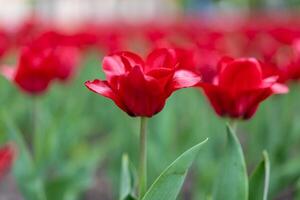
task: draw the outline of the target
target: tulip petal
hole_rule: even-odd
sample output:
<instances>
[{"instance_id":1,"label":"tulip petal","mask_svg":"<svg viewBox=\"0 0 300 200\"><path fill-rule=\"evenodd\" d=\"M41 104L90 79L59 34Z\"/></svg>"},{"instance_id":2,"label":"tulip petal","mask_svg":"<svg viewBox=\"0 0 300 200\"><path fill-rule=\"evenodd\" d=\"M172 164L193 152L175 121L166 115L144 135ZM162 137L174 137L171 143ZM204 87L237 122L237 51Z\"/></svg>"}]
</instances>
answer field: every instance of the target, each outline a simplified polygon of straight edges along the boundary
<instances>
[{"instance_id":1,"label":"tulip petal","mask_svg":"<svg viewBox=\"0 0 300 200\"><path fill-rule=\"evenodd\" d=\"M16 150L13 144L8 144L0 148L0 176L2 176L11 166L13 162L15 156Z\"/></svg>"},{"instance_id":2,"label":"tulip petal","mask_svg":"<svg viewBox=\"0 0 300 200\"><path fill-rule=\"evenodd\" d=\"M176 90L182 88L190 87L194 86L200 82L201 81L201 77L198 75L190 71L186 70L177 70L174 74L173 78L172 83L173 90Z\"/></svg>"},{"instance_id":3,"label":"tulip petal","mask_svg":"<svg viewBox=\"0 0 300 200\"><path fill-rule=\"evenodd\" d=\"M232 62L225 66L219 76L219 84L225 87L229 87L233 90L247 90L259 87L262 83L262 72L261 67L259 63L256 59L250 58L248 59L238 59Z\"/></svg>"},{"instance_id":4,"label":"tulip petal","mask_svg":"<svg viewBox=\"0 0 300 200\"><path fill-rule=\"evenodd\" d=\"M120 75L125 73L125 67L121 59L121 57L117 56L107 56L105 57L104 57L102 65L103 65L103 69L107 77L110 78L111 76L115 76Z\"/></svg>"},{"instance_id":5,"label":"tulip petal","mask_svg":"<svg viewBox=\"0 0 300 200\"><path fill-rule=\"evenodd\" d=\"M142 59L137 55L133 53L124 51L122 52L120 52L113 54L109 56L104 57L103 62L103 69L108 79L109 79L113 76L118 76L123 74L127 71L131 70L131 68L137 65L141 65L140 66L144 65L144 63Z\"/></svg>"},{"instance_id":6,"label":"tulip petal","mask_svg":"<svg viewBox=\"0 0 300 200\"><path fill-rule=\"evenodd\" d=\"M234 61L235 60L231 57L225 56L226 57L222 57L220 61L218 62L217 67L219 72L222 73L222 72L226 67L227 65Z\"/></svg>"},{"instance_id":7,"label":"tulip petal","mask_svg":"<svg viewBox=\"0 0 300 200\"><path fill-rule=\"evenodd\" d=\"M93 80L95 81L87 81L85 84L88 89L94 92L110 99L114 101L117 106L126 112L127 112L127 108L126 107L120 100L118 96L117 96L109 85L107 81L97 80Z\"/></svg>"},{"instance_id":8,"label":"tulip petal","mask_svg":"<svg viewBox=\"0 0 300 200\"><path fill-rule=\"evenodd\" d=\"M272 90L269 88L258 88L260 89L255 89L251 91L246 91L240 94L238 98L236 99L239 99L238 102L242 108L242 111L240 116L244 119L250 119L255 113L258 108L259 104L270 96L272 95Z\"/></svg>"},{"instance_id":9,"label":"tulip petal","mask_svg":"<svg viewBox=\"0 0 300 200\"><path fill-rule=\"evenodd\" d=\"M165 86L169 86L168 85L172 79L174 74L174 69L164 68L158 68L150 71L145 75L148 77L150 77L155 79L159 82L161 87L165 88Z\"/></svg>"},{"instance_id":10,"label":"tulip petal","mask_svg":"<svg viewBox=\"0 0 300 200\"><path fill-rule=\"evenodd\" d=\"M268 87L272 89L270 90L272 90L274 94L284 94L289 92L289 88L285 85L280 83L276 83L276 81L277 81L279 77L277 76L272 76L270 77L269 77L263 80L263 83L262 88L266 88Z\"/></svg>"},{"instance_id":11,"label":"tulip petal","mask_svg":"<svg viewBox=\"0 0 300 200\"><path fill-rule=\"evenodd\" d=\"M159 112L163 107L165 103L165 99L164 92L162 88L157 80L151 77L144 75L140 67L137 66L132 69L130 73L126 76L121 77L120 87L118 91L120 96L120 97L128 109L128 114L132 116L145 116L150 117Z\"/></svg>"},{"instance_id":12,"label":"tulip petal","mask_svg":"<svg viewBox=\"0 0 300 200\"><path fill-rule=\"evenodd\" d=\"M108 84L107 81L95 80L93 81L87 81L85 84L87 88L94 92L102 95L109 98L113 99L115 95L114 93Z\"/></svg>"},{"instance_id":13,"label":"tulip petal","mask_svg":"<svg viewBox=\"0 0 300 200\"><path fill-rule=\"evenodd\" d=\"M289 89L286 85L278 83L276 83L272 85L271 88L274 94L285 94L289 92Z\"/></svg>"},{"instance_id":14,"label":"tulip petal","mask_svg":"<svg viewBox=\"0 0 300 200\"><path fill-rule=\"evenodd\" d=\"M239 92L234 94L227 90L221 87L210 84L204 83L200 84L214 109L217 114L221 116L227 116L233 118L247 119L251 118L256 111L258 107L258 105L272 94L272 90L269 88L260 88L251 90L247 90Z\"/></svg>"},{"instance_id":15,"label":"tulip petal","mask_svg":"<svg viewBox=\"0 0 300 200\"><path fill-rule=\"evenodd\" d=\"M16 74L16 69L13 67L8 66L4 65L6 66L1 66L0 69L0 73L6 78L10 81L12 81L14 78Z\"/></svg>"},{"instance_id":16,"label":"tulip petal","mask_svg":"<svg viewBox=\"0 0 300 200\"><path fill-rule=\"evenodd\" d=\"M271 76L269 77L268 77L262 81L265 83L271 83L272 84L276 82L279 78L279 76Z\"/></svg>"},{"instance_id":17,"label":"tulip petal","mask_svg":"<svg viewBox=\"0 0 300 200\"><path fill-rule=\"evenodd\" d=\"M211 105L214 109L217 114L221 116L225 116L227 113L226 109L227 109L226 103L228 102L228 99L226 99L226 94L222 91L220 87L210 84L205 83L201 83L200 86L203 90L207 97Z\"/></svg>"},{"instance_id":18,"label":"tulip petal","mask_svg":"<svg viewBox=\"0 0 300 200\"><path fill-rule=\"evenodd\" d=\"M144 70L147 72L154 69L165 68L174 68L177 62L176 59L176 53L173 49L169 49L163 48L161 49L157 49L153 51L153 52L149 54L146 60L146 65Z\"/></svg>"}]
</instances>

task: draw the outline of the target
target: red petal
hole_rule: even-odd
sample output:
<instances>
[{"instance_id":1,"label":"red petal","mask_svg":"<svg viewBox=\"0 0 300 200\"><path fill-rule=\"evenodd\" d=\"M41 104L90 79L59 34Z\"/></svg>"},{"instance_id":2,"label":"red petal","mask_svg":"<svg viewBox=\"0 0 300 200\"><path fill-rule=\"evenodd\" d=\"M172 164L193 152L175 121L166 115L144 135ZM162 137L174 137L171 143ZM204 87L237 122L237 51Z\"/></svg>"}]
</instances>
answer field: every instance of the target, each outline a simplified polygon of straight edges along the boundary
<instances>
[{"instance_id":1,"label":"red petal","mask_svg":"<svg viewBox=\"0 0 300 200\"><path fill-rule=\"evenodd\" d=\"M118 76L124 74L125 72L129 70L133 67L137 65L143 66L144 64L143 60L137 55L133 53L123 51L125 52L120 52L113 54L109 56L104 57L103 62L103 69L108 79L109 79L113 76Z\"/></svg>"},{"instance_id":2,"label":"red petal","mask_svg":"<svg viewBox=\"0 0 300 200\"><path fill-rule=\"evenodd\" d=\"M223 116L227 116L233 118L248 119L252 117L257 109L260 103L270 96L272 94L272 90L269 88L261 88L252 90L244 91L238 93L233 95L230 91L226 90L223 88L210 84L205 83L200 85L204 90L211 104L218 115Z\"/></svg>"},{"instance_id":3,"label":"red petal","mask_svg":"<svg viewBox=\"0 0 300 200\"><path fill-rule=\"evenodd\" d=\"M278 83L276 83L272 85L271 88L274 94L285 94L289 92L289 89L286 85Z\"/></svg>"},{"instance_id":4,"label":"red petal","mask_svg":"<svg viewBox=\"0 0 300 200\"><path fill-rule=\"evenodd\" d=\"M172 86L174 90L176 90L182 88L190 87L194 86L200 82L201 78L200 76L190 71L186 70L177 70L174 75L172 82Z\"/></svg>"},{"instance_id":5,"label":"red petal","mask_svg":"<svg viewBox=\"0 0 300 200\"><path fill-rule=\"evenodd\" d=\"M10 81L12 81L14 78L16 73L16 69L12 67L6 66L1 66L0 69L0 73L6 78Z\"/></svg>"},{"instance_id":6,"label":"red petal","mask_svg":"<svg viewBox=\"0 0 300 200\"><path fill-rule=\"evenodd\" d=\"M224 67L219 76L219 85L225 87L231 88L231 89L236 91L243 90L247 90L257 88L262 84L262 72L261 67L259 63L256 59L237 59Z\"/></svg>"},{"instance_id":7,"label":"red petal","mask_svg":"<svg viewBox=\"0 0 300 200\"><path fill-rule=\"evenodd\" d=\"M122 102L119 98L111 88L108 84L108 82L107 81L95 80L93 81L87 81L85 84L88 89L96 93L113 100L117 106L126 112L128 111Z\"/></svg>"},{"instance_id":8,"label":"red petal","mask_svg":"<svg viewBox=\"0 0 300 200\"><path fill-rule=\"evenodd\" d=\"M9 145L6 145L0 149L0 176L4 174L11 166L13 162L15 155L15 149L13 145L11 144L7 144Z\"/></svg>"},{"instance_id":9,"label":"red petal","mask_svg":"<svg viewBox=\"0 0 300 200\"><path fill-rule=\"evenodd\" d=\"M217 114L221 116L225 116L227 113L227 109L226 102L228 102L228 99L226 99L226 94L222 91L220 87L210 84L209 84L204 83L200 85L203 89L212 106Z\"/></svg>"},{"instance_id":10,"label":"red petal","mask_svg":"<svg viewBox=\"0 0 300 200\"><path fill-rule=\"evenodd\" d=\"M146 63L145 70L147 72L154 69L163 68L174 68L177 62L176 57L176 53L173 49L169 49L164 48L160 49L156 49L148 55Z\"/></svg>"},{"instance_id":11,"label":"red petal","mask_svg":"<svg viewBox=\"0 0 300 200\"><path fill-rule=\"evenodd\" d=\"M225 69L227 65L234 61L235 60L231 57L225 56L226 57L222 57L220 61L218 63L218 71L221 72Z\"/></svg>"},{"instance_id":12,"label":"red petal","mask_svg":"<svg viewBox=\"0 0 300 200\"><path fill-rule=\"evenodd\" d=\"M174 70L173 69L165 68L156 68L158 69L154 69L146 73L147 76L150 76L156 79L164 78L165 77L171 75L169 74L173 75Z\"/></svg>"},{"instance_id":13,"label":"red petal","mask_svg":"<svg viewBox=\"0 0 300 200\"><path fill-rule=\"evenodd\" d=\"M165 98L164 91L158 81L151 77L144 75L140 67L136 66L132 70L127 76L121 77L122 81L120 83L120 87L119 91L120 97L128 109L128 114L132 116L145 116L150 117L159 112L164 107L166 96Z\"/></svg>"},{"instance_id":14,"label":"red petal","mask_svg":"<svg viewBox=\"0 0 300 200\"><path fill-rule=\"evenodd\" d=\"M157 68L152 70L147 73L147 77L149 77L149 76L155 79L159 82L161 87L164 88L169 84L173 77L174 73L174 69L162 68Z\"/></svg>"},{"instance_id":15,"label":"red petal","mask_svg":"<svg viewBox=\"0 0 300 200\"><path fill-rule=\"evenodd\" d=\"M85 83L86 87L87 87L92 91L94 92L102 95L109 98L114 98L115 94L114 93L108 84L107 81L95 80L93 81L88 81Z\"/></svg>"}]
</instances>

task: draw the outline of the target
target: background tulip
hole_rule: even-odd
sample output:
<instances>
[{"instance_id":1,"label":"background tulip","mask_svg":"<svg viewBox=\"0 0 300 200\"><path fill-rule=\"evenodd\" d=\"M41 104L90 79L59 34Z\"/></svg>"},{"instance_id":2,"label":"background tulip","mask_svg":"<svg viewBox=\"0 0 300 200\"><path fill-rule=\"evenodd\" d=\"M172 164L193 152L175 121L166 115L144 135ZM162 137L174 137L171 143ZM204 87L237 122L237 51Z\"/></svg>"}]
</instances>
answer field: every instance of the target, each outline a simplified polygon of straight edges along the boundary
<instances>
[{"instance_id":1,"label":"background tulip","mask_svg":"<svg viewBox=\"0 0 300 200\"><path fill-rule=\"evenodd\" d=\"M10 42L8 34L3 30L2 31L0 27L0 58L2 58L9 48L10 46Z\"/></svg>"},{"instance_id":2,"label":"background tulip","mask_svg":"<svg viewBox=\"0 0 300 200\"><path fill-rule=\"evenodd\" d=\"M279 94L288 92L288 88L285 86L278 83L277 82L278 77L270 77L264 78L260 63L255 58L247 58L233 59L228 57L222 59L219 64L219 71L212 83L202 83L201 86L213 107L218 115L225 117L247 119L251 118L257 109L260 103L273 94Z\"/></svg>"},{"instance_id":3,"label":"background tulip","mask_svg":"<svg viewBox=\"0 0 300 200\"><path fill-rule=\"evenodd\" d=\"M11 167L13 163L13 161L15 157L15 151L14 147L10 144L9 144L2 146L0 149L0 177L6 173Z\"/></svg>"},{"instance_id":4,"label":"background tulip","mask_svg":"<svg viewBox=\"0 0 300 200\"><path fill-rule=\"evenodd\" d=\"M71 77L75 70L76 65L78 64L79 54L78 50L74 47L64 46L64 37L54 33L50 32L46 32L22 48L17 66L13 68L4 66L1 70L3 75L13 82L24 91L30 94L35 95L41 94L47 90L49 85L52 81L57 79L62 80L66 80Z\"/></svg>"}]
</instances>

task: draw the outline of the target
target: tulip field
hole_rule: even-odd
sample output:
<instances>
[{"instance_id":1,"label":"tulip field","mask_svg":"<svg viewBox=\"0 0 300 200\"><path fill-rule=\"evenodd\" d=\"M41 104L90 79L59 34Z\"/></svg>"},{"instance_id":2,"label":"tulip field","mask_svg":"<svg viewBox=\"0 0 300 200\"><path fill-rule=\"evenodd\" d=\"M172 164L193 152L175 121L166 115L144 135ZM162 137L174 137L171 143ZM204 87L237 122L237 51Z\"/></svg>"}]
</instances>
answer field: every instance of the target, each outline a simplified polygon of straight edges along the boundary
<instances>
[{"instance_id":1,"label":"tulip field","mask_svg":"<svg viewBox=\"0 0 300 200\"><path fill-rule=\"evenodd\" d=\"M137 23L127 23L121 20L104 23L91 20L73 27L63 27L33 15L23 20L21 24L12 28L0 23L0 101L2 106L0 112L0 200L296 200L300 200L300 16L296 10L282 13L274 11L227 14L181 14L171 19L158 19Z\"/></svg>"}]
</instances>

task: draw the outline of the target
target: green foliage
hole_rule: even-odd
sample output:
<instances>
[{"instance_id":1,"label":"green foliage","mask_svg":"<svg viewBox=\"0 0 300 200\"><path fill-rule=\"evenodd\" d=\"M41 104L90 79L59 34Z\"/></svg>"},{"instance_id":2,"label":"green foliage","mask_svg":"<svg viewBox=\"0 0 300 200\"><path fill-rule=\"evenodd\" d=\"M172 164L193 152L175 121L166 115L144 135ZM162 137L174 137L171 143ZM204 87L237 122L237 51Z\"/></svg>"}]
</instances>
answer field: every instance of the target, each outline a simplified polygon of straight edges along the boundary
<instances>
[{"instance_id":1,"label":"green foliage","mask_svg":"<svg viewBox=\"0 0 300 200\"><path fill-rule=\"evenodd\" d=\"M159 176L146 193L142 199L143 200L155 200L159 199L170 200L176 200L177 197L179 192L180 191L189 168L193 162L198 152L202 146L203 144L207 142L207 138L205 141L195 146L188 150L175 160L170 166L165 169L163 173Z\"/></svg>"},{"instance_id":2,"label":"green foliage","mask_svg":"<svg viewBox=\"0 0 300 200\"><path fill-rule=\"evenodd\" d=\"M228 199L233 200L248 200L248 177L242 148L238 139L234 131L228 126L227 129L227 145L223 157L223 161L221 162L219 175L217 179L215 191L213 199L218 200Z\"/></svg>"},{"instance_id":3,"label":"green foliage","mask_svg":"<svg viewBox=\"0 0 300 200\"><path fill-rule=\"evenodd\" d=\"M122 158L121 176L120 193L120 200L126 200L135 199L134 195L135 183L135 174L133 168L130 164L129 160L128 155L124 154Z\"/></svg>"},{"instance_id":4,"label":"green foliage","mask_svg":"<svg viewBox=\"0 0 300 200\"><path fill-rule=\"evenodd\" d=\"M83 85L85 80L93 79L98 76L103 78L100 68L100 57L96 55L89 55L82 65L75 79L64 85L56 84L42 97L38 99L39 121L35 146L31 131L31 114L32 100L3 78L0 79L1 95L0 102L2 106L0 124L0 142L13 141L17 144L19 152L13 171L20 190L24 194L26 199L34 200L45 195L50 199L65 200L83 199L84 194L98 178L96 171L99 167L104 177L100 177L111 190L106 191L114 195L111 199L118 199L119 188L114 186L120 185L120 162L123 152L128 152L132 161L136 166L138 155L138 120L130 118L116 107L111 101L90 92ZM188 186L189 197L193 200L208 199L212 196L215 177L218 177L218 167L224 154L223 147L225 142L224 121L216 116L199 90L194 88L177 91L168 101L163 111L149 122L149 142L148 147L149 159L149 182L154 182L156 178L169 162L200 138L210 137L210 142L198 153L201 159L197 159L191 172L193 177L188 177ZM243 145L247 165L251 170L259 161L259 156L264 149L268 151L272 166L270 176L270 186L269 199L274 199L287 188L297 188L296 183L300 176L300 160L298 155L300 144L300 130L299 83L290 86L290 94L283 96L275 96L263 103L255 117L249 122L240 124L238 133ZM183 200L186 192L184 189L178 199ZM38 149L38 153L32 154L33 146Z\"/></svg>"},{"instance_id":5,"label":"green foliage","mask_svg":"<svg viewBox=\"0 0 300 200\"><path fill-rule=\"evenodd\" d=\"M266 151L264 151L263 154L263 159L259 164L253 173L250 179L249 186L249 200L267 200L268 198L268 194L270 174L270 164L269 157Z\"/></svg>"}]
</instances>

